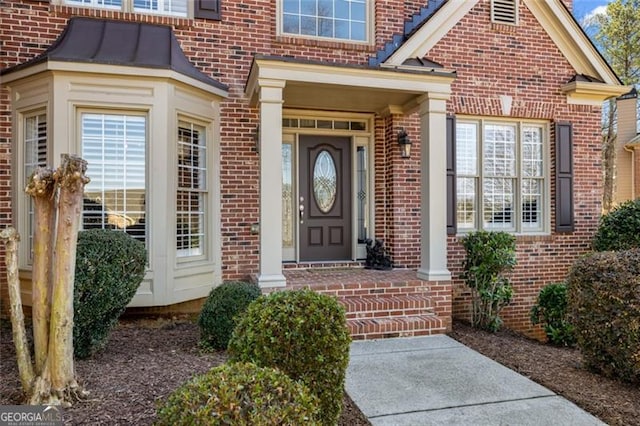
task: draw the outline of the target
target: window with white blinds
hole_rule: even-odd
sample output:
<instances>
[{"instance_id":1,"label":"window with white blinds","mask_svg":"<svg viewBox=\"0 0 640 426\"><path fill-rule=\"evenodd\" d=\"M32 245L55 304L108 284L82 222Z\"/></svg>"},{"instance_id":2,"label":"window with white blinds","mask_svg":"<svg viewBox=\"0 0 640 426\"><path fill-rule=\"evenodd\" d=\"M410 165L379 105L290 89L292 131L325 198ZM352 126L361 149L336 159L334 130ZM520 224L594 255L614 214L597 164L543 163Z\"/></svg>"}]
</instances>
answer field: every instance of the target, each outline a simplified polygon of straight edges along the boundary
<instances>
[{"instance_id":1,"label":"window with white blinds","mask_svg":"<svg viewBox=\"0 0 640 426\"><path fill-rule=\"evenodd\" d=\"M521 233L534 232L544 232L546 219L549 215L545 194L546 180L544 125L524 122L489 122L481 120L457 119L456 124L456 186L457 190L456 217L458 231L463 232L482 229L492 231L503 231Z\"/></svg>"},{"instance_id":2,"label":"window with white blinds","mask_svg":"<svg viewBox=\"0 0 640 426\"><path fill-rule=\"evenodd\" d=\"M206 229L205 224L208 189L207 184L207 149L205 128L194 124L181 121L178 128L177 143L177 174L178 178L176 200L176 242L177 256L181 258L205 255L206 239Z\"/></svg>"},{"instance_id":3,"label":"window with white blinds","mask_svg":"<svg viewBox=\"0 0 640 426\"><path fill-rule=\"evenodd\" d=\"M133 8L135 12L158 13L186 17L187 15L187 0L133 0Z\"/></svg>"},{"instance_id":4,"label":"window with white blinds","mask_svg":"<svg viewBox=\"0 0 640 426\"><path fill-rule=\"evenodd\" d=\"M147 230L146 221L146 116L135 115L89 113L81 113L81 133L82 157L88 162L87 175L91 180L85 187L83 215L83 229L97 228L121 230L146 243Z\"/></svg>"},{"instance_id":5,"label":"window with white blinds","mask_svg":"<svg viewBox=\"0 0 640 426\"><path fill-rule=\"evenodd\" d=\"M24 182L27 183L29 178L38 167L45 167L47 159L47 128L46 115L43 111L25 117L24 122ZM29 258L31 261L33 254L33 234L35 227L35 222L33 201L30 196L24 195L28 197L27 207L28 211L28 227L27 231L28 239L27 243L28 247Z\"/></svg>"},{"instance_id":6,"label":"window with white blinds","mask_svg":"<svg viewBox=\"0 0 640 426\"><path fill-rule=\"evenodd\" d=\"M108 9L119 10L125 12L148 13L152 13L183 17L188 16L188 0L63 0L65 4L72 6L83 6Z\"/></svg>"}]
</instances>

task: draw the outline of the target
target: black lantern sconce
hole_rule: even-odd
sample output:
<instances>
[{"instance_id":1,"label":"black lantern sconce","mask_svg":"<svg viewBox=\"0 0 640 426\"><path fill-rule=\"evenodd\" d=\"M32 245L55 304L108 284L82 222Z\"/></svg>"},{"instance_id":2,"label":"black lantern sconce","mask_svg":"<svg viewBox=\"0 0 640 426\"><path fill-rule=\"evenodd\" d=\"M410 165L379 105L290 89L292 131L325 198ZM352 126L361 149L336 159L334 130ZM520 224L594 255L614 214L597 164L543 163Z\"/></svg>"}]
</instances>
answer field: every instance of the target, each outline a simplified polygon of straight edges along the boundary
<instances>
[{"instance_id":1,"label":"black lantern sconce","mask_svg":"<svg viewBox=\"0 0 640 426\"><path fill-rule=\"evenodd\" d=\"M409 158L410 156L412 143L407 133L404 128L401 128L397 135L398 143L400 147L401 158Z\"/></svg>"}]
</instances>

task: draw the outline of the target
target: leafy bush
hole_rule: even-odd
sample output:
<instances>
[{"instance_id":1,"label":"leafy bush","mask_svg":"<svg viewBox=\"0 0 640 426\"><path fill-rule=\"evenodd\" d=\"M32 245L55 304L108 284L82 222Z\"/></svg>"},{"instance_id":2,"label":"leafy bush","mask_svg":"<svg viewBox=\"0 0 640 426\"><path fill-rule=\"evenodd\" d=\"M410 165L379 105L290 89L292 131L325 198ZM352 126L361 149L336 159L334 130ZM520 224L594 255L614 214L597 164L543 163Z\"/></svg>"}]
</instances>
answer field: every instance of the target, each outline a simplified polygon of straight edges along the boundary
<instances>
[{"instance_id":1,"label":"leafy bush","mask_svg":"<svg viewBox=\"0 0 640 426\"><path fill-rule=\"evenodd\" d=\"M479 328L491 331L496 331L503 325L499 314L503 307L510 303L513 293L513 289L508 278L504 275L516 265L516 254L515 237L505 232L496 232L478 231L469 234L462 238L462 243L466 251L466 258L463 265L464 269L462 277L471 289L473 306L472 321L473 326Z\"/></svg>"},{"instance_id":2,"label":"leafy bush","mask_svg":"<svg viewBox=\"0 0 640 426\"><path fill-rule=\"evenodd\" d=\"M530 317L533 324L542 324L548 340L553 344L561 346L572 346L575 344L574 327L569 322L567 318L567 287L566 283L553 283L542 288L538 295L537 300L530 312Z\"/></svg>"},{"instance_id":3,"label":"leafy bush","mask_svg":"<svg viewBox=\"0 0 640 426\"><path fill-rule=\"evenodd\" d=\"M146 260L146 250L143 243L120 231L94 229L79 232L76 259L74 290L74 314L73 341L75 357L86 358L102 348L106 343L108 335L135 294L145 274Z\"/></svg>"},{"instance_id":4,"label":"leafy bush","mask_svg":"<svg viewBox=\"0 0 640 426\"><path fill-rule=\"evenodd\" d=\"M204 348L222 350L226 348L236 323L237 316L245 311L247 307L251 302L259 297L261 293L257 284L242 282L227 282L213 289L204 304L198 320L201 332L201 338L200 343Z\"/></svg>"},{"instance_id":5,"label":"leafy bush","mask_svg":"<svg viewBox=\"0 0 640 426\"><path fill-rule=\"evenodd\" d=\"M634 201L628 201L620 205L601 218L599 226L593 241L593 247L595 251L614 251L625 250L633 248L640 248L640 197Z\"/></svg>"},{"instance_id":6,"label":"leafy bush","mask_svg":"<svg viewBox=\"0 0 640 426\"><path fill-rule=\"evenodd\" d=\"M640 248L626 251L594 253L577 261L570 272L568 283L569 317L575 328L577 342L587 366L607 376L615 376L627 381L640 383Z\"/></svg>"},{"instance_id":7,"label":"leafy bush","mask_svg":"<svg viewBox=\"0 0 640 426\"><path fill-rule=\"evenodd\" d=\"M296 382L278 370L267 368L262 368L250 363L230 363L214 368L204 374L196 376L174 391L159 409L156 424L169 426L180 425L188 426L197 425L239 425L254 426L289 425L293 426L304 425L317 425L316 418L318 410L316 399L302 383Z\"/></svg>"},{"instance_id":8,"label":"leafy bush","mask_svg":"<svg viewBox=\"0 0 640 426\"><path fill-rule=\"evenodd\" d=\"M341 413L346 369L348 364L350 337L346 326L345 311L335 298L315 293L309 290L276 292L266 296L262 296L250 304L245 315L240 319L229 343L228 350L232 360L254 362L258 365L278 368L295 380L299 380L306 384L319 400L321 424L335 425Z\"/></svg>"}]
</instances>

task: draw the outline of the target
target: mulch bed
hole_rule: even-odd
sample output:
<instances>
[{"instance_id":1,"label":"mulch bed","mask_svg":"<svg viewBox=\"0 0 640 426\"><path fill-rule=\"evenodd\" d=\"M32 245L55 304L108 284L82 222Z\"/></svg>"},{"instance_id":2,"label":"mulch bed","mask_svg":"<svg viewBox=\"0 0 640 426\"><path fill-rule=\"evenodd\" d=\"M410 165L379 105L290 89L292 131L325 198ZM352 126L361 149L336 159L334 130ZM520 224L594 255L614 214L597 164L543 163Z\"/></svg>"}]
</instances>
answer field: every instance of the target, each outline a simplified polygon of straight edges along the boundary
<instances>
[{"instance_id":1,"label":"mulch bed","mask_svg":"<svg viewBox=\"0 0 640 426\"><path fill-rule=\"evenodd\" d=\"M107 347L88 360L76 360L76 370L80 383L91 393L86 401L76 402L72 407L65 410L66 423L76 425L150 425L154 422L157 404L181 384L196 374L204 373L211 368L226 361L225 352L204 353L198 349L199 331L197 325L190 321L158 319L148 320L122 321L110 337ZM0 330L0 405L13 405L22 403L22 397L9 321L1 321ZM345 405L339 425L360 426L371 425L345 393Z\"/></svg>"},{"instance_id":2,"label":"mulch bed","mask_svg":"<svg viewBox=\"0 0 640 426\"><path fill-rule=\"evenodd\" d=\"M610 425L640 425L640 387L607 378L589 371L583 367L581 354L578 349L557 347L526 338L509 330L504 330L497 333L490 333L477 330L464 323L454 323L450 336L469 347L502 364L559 394Z\"/></svg>"},{"instance_id":3,"label":"mulch bed","mask_svg":"<svg viewBox=\"0 0 640 426\"><path fill-rule=\"evenodd\" d=\"M90 393L88 400L79 402L65 411L69 424L113 425L120 424L150 425L154 421L157 404L182 383L194 375L202 373L226 360L225 352L203 353L198 348L199 331L196 324L188 321L159 319L155 320L124 320L113 333L105 349L90 359L76 361L76 370L81 383ZM455 323L451 337L562 395L610 425L640 425L640 389L636 386L605 378L584 369L579 351L575 349L555 347L538 342L506 330L494 334L476 330L463 323ZM22 400L9 321L1 321L0 329L0 405L19 404ZM371 425L345 393L345 406L339 425L360 426Z\"/></svg>"}]
</instances>

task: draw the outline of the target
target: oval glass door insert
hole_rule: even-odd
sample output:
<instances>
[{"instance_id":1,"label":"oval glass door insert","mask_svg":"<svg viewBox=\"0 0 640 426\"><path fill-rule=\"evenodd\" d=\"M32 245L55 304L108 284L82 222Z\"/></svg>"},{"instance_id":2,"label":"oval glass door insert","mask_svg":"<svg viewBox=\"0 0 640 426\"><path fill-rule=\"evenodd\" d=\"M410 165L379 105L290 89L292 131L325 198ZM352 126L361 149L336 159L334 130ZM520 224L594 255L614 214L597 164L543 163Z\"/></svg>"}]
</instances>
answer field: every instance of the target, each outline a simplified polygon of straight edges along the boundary
<instances>
[{"instance_id":1,"label":"oval glass door insert","mask_svg":"<svg viewBox=\"0 0 640 426\"><path fill-rule=\"evenodd\" d=\"M335 163L328 151L322 150L316 158L313 173L313 191L316 203L319 209L324 213L328 213L333 206L336 198L337 188L337 175Z\"/></svg>"}]
</instances>

